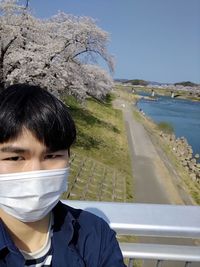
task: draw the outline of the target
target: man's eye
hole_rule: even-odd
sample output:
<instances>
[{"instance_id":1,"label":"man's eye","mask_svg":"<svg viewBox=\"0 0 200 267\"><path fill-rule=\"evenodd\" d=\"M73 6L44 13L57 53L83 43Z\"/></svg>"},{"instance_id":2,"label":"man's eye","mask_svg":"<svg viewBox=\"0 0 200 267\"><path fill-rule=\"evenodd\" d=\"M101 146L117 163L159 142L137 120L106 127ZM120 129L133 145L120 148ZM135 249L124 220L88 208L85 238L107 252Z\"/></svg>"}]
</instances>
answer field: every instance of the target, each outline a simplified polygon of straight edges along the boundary
<instances>
[{"instance_id":1,"label":"man's eye","mask_svg":"<svg viewBox=\"0 0 200 267\"><path fill-rule=\"evenodd\" d=\"M49 154L51 155L47 155L46 154L45 159L55 159L61 157L62 157L62 155L56 154Z\"/></svg>"},{"instance_id":2,"label":"man's eye","mask_svg":"<svg viewBox=\"0 0 200 267\"><path fill-rule=\"evenodd\" d=\"M3 159L6 161L18 161L23 160L23 157L17 156L13 156L15 157L10 157Z\"/></svg>"}]
</instances>

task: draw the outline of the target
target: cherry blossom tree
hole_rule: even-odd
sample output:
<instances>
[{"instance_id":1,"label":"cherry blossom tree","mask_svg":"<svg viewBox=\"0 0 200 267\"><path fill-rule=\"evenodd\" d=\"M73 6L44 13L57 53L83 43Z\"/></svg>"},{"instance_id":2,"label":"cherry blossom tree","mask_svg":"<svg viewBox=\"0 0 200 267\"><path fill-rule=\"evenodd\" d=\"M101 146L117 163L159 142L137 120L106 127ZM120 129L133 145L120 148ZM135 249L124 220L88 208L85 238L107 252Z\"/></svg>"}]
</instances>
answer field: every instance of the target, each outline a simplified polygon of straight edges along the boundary
<instances>
[{"instance_id":1,"label":"cherry blossom tree","mask_svg":"<svg viewBox=\"0 0 200 267\"><path fill-rule=\"evenodd\" d=\"M20 5L17 0L0 0L0 88L3 88L10 84L18 82L25 82L33 84L39 84L59 95L65 93L73 95L79 99L83 99L88 95L102 99L111 89L113 85L111 76L98 66L98 57L103 58L107 64L110 71L112 73L114 66L112 57L108 54L107 45L109 38L108 33L99 28L93 19L88 17L78 17L60 12L49 19L42 20L32 15L29 9L29 1L27 0L25 6Z\"/></svg>"},{"instance_id":2,"label":"cherry blossom tree","mask_svg":"<svg viewBox=\"0 0 200 267\"><path fill-rule=\"evenodd\" d=\"M111 77L106 71L99 67L98 66L86 64L84 67L87 75L85 75L85 85L88 89L86 93L88 95L94 97L98 99L104 99L105 95L110 92L110 90L115 86Z\"/></svg>"}]
</instances>

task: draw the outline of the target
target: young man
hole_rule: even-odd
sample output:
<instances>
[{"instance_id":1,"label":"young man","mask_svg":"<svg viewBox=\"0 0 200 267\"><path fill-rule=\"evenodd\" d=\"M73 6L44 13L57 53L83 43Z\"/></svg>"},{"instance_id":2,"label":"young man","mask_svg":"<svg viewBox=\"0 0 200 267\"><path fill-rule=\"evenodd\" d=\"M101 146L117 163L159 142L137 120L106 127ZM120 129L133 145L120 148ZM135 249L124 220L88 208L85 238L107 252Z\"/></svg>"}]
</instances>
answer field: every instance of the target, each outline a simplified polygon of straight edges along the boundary
<instances>
[{"instance_id":1,"label":"young man","mask_svg":"<svg viewBox=\"0 0 200 267\"><path fill-rule=\"evenodd\" d=\"M76 132L74 123L65 105L54 96L39 87L23 84L21 85L12 85L0 93L0 267L22 267L26 266L37 267L43 266L62 267L124 267L123 259L114 233L103 220L87 212L74 209L59 202L60 195L67 189L67 184L69 153L70 146L75 140Z\"/></svg>"}]
</instances>

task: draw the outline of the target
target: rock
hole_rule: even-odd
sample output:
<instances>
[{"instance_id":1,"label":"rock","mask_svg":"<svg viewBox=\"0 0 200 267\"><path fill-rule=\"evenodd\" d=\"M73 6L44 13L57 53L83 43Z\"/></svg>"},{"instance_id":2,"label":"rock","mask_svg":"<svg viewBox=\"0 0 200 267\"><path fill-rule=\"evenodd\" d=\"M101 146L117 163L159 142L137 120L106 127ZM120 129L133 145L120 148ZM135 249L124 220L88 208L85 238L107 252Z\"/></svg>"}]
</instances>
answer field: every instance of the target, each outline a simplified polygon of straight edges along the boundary
<instances>
[{"instance_id":1,"label":"rock","mask_svg":"<svg viewBox=\"0 0 200 267\"><path fill-rule=\"evenodd\" d=\"M188 162L188 166L190 170L194 171L195 170L195 166L194 163L190 162Z\"/></svg>"},{"instance_id":2,"label":"rock","mask_svg":"<svg viewBox=\"0 0 200 267\"><path fill-rule=\"evenodd\" d=\"M181 157L183 157L185 155L185 151L181 151L179 152Z\"/></svg>"},{"instance_id":3,"label":"rock","mask_svg":"<svg viewBox=\"0 0 200 267\"><path fill-rule=\"evenodd\" d=\"M195 154L194 158L195 157L197 159L200 157L199 154Z\"/></svg>"},{"instance_id":4,"label":"rock","mask_svg":"<svg viewBox=\"0 0 200 267\"><path fill-rule=\"evenodd\" d=\"M195 171L196 177L198 180L200 177L200 172L197 168Z\"/></svg>"},{"instance_id":5,"label":"rock","mask_svg":"<svg viewBox=\"0 0 200 267\"><path fill-rule=\"evenodd\" d=\"M200 169L200 163L197 163L196 167L199 169Z\"/></svg>"},{"instance_id":6,"label":"rock","mask_svg":"<svg viewBox=\"0 0 200 267\"><path fill-rule=\"evenodd\" d=\"M196 174L195 173L191 173L190 176L193 181L196 181Z\"/></svg>"},{"instance_id":7,"label":"rock","mask_svg":"<svg viewBox=\"0 0 200 267\"><path fill-rule=\"evenodd\" d=\"M182 163L182 165L185 166L187 166L187 160L186 162L183 158Z\"/></svg>"},{"instance_id":8,"label":"rock","mask_svg":"<svg viewBox=\"0 0 200 267\"><path fill-rule=\"evenodd\" d=\"M192 158L192 154L189 153L186 157L186 159L191 159Z\"/></svg>"},{"instance_id":9,"label":"rock","mask_svg":"<svg viewBox=\"0 0 200 267\"><path fill-rule=\"evenodd\" d=\"M189 147L189 151L192 155L193 153L193 151L191 147Z\"/></svg>"},{"instance_id":10,"label":"rock","mask_svg":"<svg viewBox=\"0 0 200 267\"><path fill-rule=\"evenodd\" d=\"M197 159L193 158L191 159L191 163L196 164L196 160Z\"/></svg>"},{"instance_id":11,"label":"rock","mask_svg":"<svg viewBox=\"0 0 200 267\"><path fill-rule=\"evenodd\" d=\"M172 143L172 140L174 142L176 138L175 139L175 135L171 134L173 135L170 135L169 139Z\"/></svg>"}]
</instances>

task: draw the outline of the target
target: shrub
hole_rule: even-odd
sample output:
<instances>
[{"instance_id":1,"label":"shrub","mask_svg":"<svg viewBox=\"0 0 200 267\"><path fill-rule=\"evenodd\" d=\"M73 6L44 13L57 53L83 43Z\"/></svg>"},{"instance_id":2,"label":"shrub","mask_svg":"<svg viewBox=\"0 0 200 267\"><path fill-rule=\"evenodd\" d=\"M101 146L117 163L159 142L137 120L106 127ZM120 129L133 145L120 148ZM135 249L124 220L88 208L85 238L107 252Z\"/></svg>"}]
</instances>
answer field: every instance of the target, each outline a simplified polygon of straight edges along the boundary
<instances>
[{"instance_id":1,"label":"shrub","mask_svg":"<svg viewBox=\"0 0 200 267\"><path fill-rule=\"evenodd\" d=\"M157 122L158 129L164 132L164 133L171 134L174 132L174 129L171 123L167 122L159 122L158 124Z\"/></svg>"}]
</instances>

